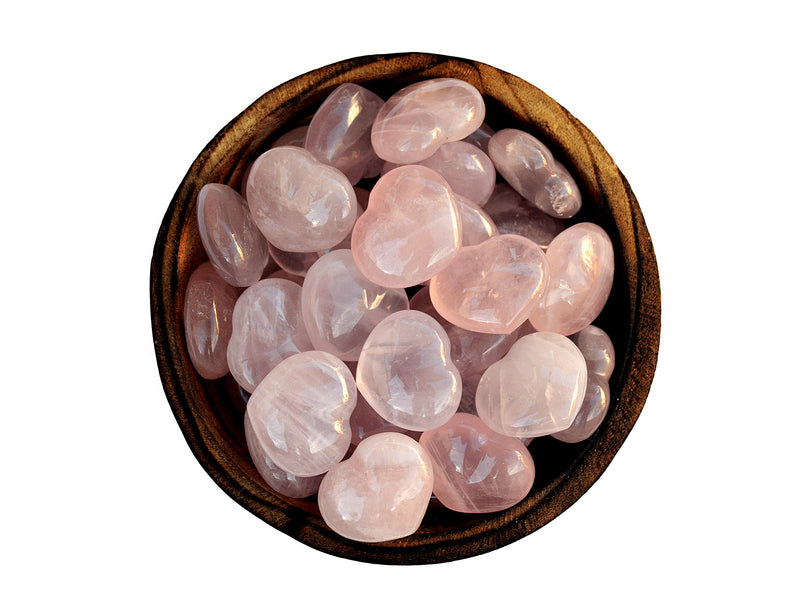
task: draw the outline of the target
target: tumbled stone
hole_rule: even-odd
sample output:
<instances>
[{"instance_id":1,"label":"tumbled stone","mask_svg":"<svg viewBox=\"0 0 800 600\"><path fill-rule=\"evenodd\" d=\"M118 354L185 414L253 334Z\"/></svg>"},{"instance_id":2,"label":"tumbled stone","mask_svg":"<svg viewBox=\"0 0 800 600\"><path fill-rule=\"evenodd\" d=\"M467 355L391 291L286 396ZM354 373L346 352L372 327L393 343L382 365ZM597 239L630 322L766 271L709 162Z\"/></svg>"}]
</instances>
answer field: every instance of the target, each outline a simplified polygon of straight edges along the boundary
<instances>
[{"instance_id":1,"label":"tumbled stone","mask_svg":"<svg viewBox=\"0 0 800 600\"><path fill-rule=\"evenodd\" d=\"M544 213L525 199L506 183L498 183L483 210L495 225L500 234L515 234L529 239L533 241L546 251L553 238L565 229L564 220L553 217Z\"/></svg>"},{"instance_id":2,"label":"tumbled stone","mask_svg":"<svg viewBox=\"0 0 800 600\"><path fill-rule=\"evenodd\" d=\"M352 83L345 83L338 86L326 99L316 111L309 125L304 147L313 154L317 159L342 171L352 184L357 183L364 175L368 167L377 158L371 143L371 131L374 120L384 103L380 97L363 87Z\"/></svg>"},{"instance_id":3,"label":"tumbled stone","mask_svg":"<svg viewBox=\"0 0 800 600\"><path fill-rule=\"evenodd\" d=\"M233 311L231 340L227 352L227 361L232 374L243 388L252 393L264 377L284 359L292 355L314 349L302 319L301 304L302 288L294 282L278 278L268 278L249 287L239 298Z\"/></svg>"},{"instance_id":4,"label":"tumbled stone","mask_svg":"<svg viewBox=\"0 0 800 600\"><path fill-rule=\"evenodd\" d=\"M474 132L481 124L485 115L485 107L481 94L467 82L450 78L441 78L417 82L402 89L388 99L377 115L371 132L372 145L378 155L386 161L402 164L416 163L429 157L444 143L459 140Z\"/></svg>"},{"instance_id":5,"label":"tumbled stone","mask_svg":"<svg viewBox=\"0 0 800 600\"><path fill-rule=\"evenodd\" d=\"M302 313L308 334L316 349L332 353L345 361L354 361L358 359L365 340L377 324L390 314L403 310L408 310L409 302L404 289L396 289L380 286L368 280L357 268L351 250L344 249L331 252L321 257L309 270L304 282L302 294Z\"/></svg>"},{"instance_id":6,"label":"tumbled stone","mask_svg":"<svg viewBox=\"0 0 800 600\"><path fill-rule=\"evenodd\" d=\"M568 218L574 216L581 207L581 195L576 183L564 166L555 159L550 151L540 140L525 132L515 129L505 129L498 131L489 141L489 154L497 170L514 189L538 208L549 215L560 218Z\"/></svg>"},{"instance_id":7,"label":"tumbled stone","mask_svg":"<svg viewBox=\"0 0 800 600\"><path fill-rule=\"evenodd\" d=\"M455 193L469 200L479 206L484 206L491 195L494 188L496 177L496 172L493 164L489 157L480 149L472 144L462 141L457 141L444 144L430 157L418 163L435 171L441 175Z\"/></svg>"},{"instance_id":8,"label":"tumbled stone","mask_svg":"<svg viewBox=\"0 0 800 600\"><path fill-rule=\"evenodd\" d=\"M520 438L544 436L568 428L574 420L579 410L585 394L587 382L587 372L585 360L576 345L563 335L549 332L537 332L520 338L511 348L505 357L488 368L480 380L476 394L476 406L478 415L489 427L502 434Z\"/></svg>"},{"instance_id":9,"label":"tumbled stone","mask_svg":"<svg viewBox=\"0 0 800 600\"><path fill-rule=\"evenodd\" d=\"M373 435L359 444L351 458L332 467L322 480L318 495L319 508L323 520L333 531L348 539L364 542L379 542L401 538L413 533L418 529L429 503L433 485L432 465L428 454L416 441L400 433L387 432Z\"/></svg>"},{"instance_id":10,"label":"tumbled stone","mask_svg":"<svg viewBox=\"0 0 800 600\"><path fill-rule=\"evenodd\" d=\"M498 234L498 230L491 218L477 205L463 197L456 194L455 200L461 219L462 246L471 246L479 244L491 237Z\"/></svg>"},{"instance_id":11,"label":"tumbled stone","mask_svg":"<svg viewBox=\"0 0 800 600\"><path fill-rule=\"evenodd\" d=\"M232 332L232 316L238 293L236 289L225 282L210 262L204 262L195 269L189 279L186 289L184 307L184 326L187 348L191 362L201 377L212 380L221 378L229 372L226 354Z\"/></svg>"},{"instance_id":12,"label":"tumbled stone","mask_svg":"<svg viewBox=\"0 0 800 600\"><path fill-rule=\"evenodd\" d=\"M244 428L247 447L254 464L265 483L272 489L285 496L293 498L304 498L316 494L323 478L322 474L311 477L300 477L287 472L281 469L269 458L264 449L263 430L259 433L254 429L251 419L244 418Z\"/></svg>"},{"instance_id":13,"label":"tumbled stone","mask_svg":"<svg viewBox=\"0 0 800 600\"><path fill-rule=\"evenodd\" d=\"M586 361L588 373L608 381L612 373L615 365L615 351L610 337L600 327L590 325L569 337L580 349Z\"/></svg>"},{"instance_id":14,"label":"tumbled stone","mask_svg":"<svg viewBox=\"0 0 800 600\"><path fill-rule=\"evenodd\" d=\"M611 240L603 229L592 223L579 223L567 229L553 240L546 254L550 272L550 280L539 300L534 306L530 315L531 324L538 331L552 331L568 336L583 329L596 319L602 310L610 294L614 272L614 254Z\"/></svg>"},{"instance_id":15,"label":"tumbled stone","mask_svg":"<svg viewBox=\"0 0 800 600\"><path fill-rule=\"evenodd\" d=\"M465 329L487 333L507 334L518 328L525 320L547 284L548 270L544 254L538 246L526 238L514 235L497 235L478 245L461 248L453 261L430 280L430 293L434 308L448 321Z\"/></svg>"},{"instance_id":16,"label":"tumbled stone","mask_svg":"<svg viewBox=\"0 0 800 600\"><path fill-rule=\"evenodd\" d=\"M472 513L485 513L503 510L521 501L531 489L535 473L534 463L528 450L518 439L500 434L492 430L477 416L458 412L448 423L438 428L422 433L420 443L430 456L433 468L433 491L436 497L445 507L459 512Z\"/></svg>"},{"instance_id":17,"label":"tumbled stone","mask_svg":"<svg viewBox=\"0 0 800 600\"><path fill-rule=\"evenodd\" d=\"M356 388L351 372L341 360L325 352L310 351L290 356L273 368L255 389L248 403L245 418L250 420L253 429L267 456L281 469L296 476L311 477L324 473L341 460L349 447L351 438L349 419L356 403Z\"/></svg>"},{"instance_id":18,"label":"tumbled stone","mask_svg":"<svg viewBox=\"0 0 800 600\"><path fill-rule=\"evenodd\" d=\"M450 188L440 175L423 166L408 165L393 170L378 180L370 195L368 208L355 224L351 238L351 245L357 266L366 277L377 284L392 288L408 287L424 282L445 267L454 257L461 243L461 231L460 216Z\"/></svg>"},{"instance_id":19,"label":"tumbled stone","mask_svg":"<svg viewBox=\"0 0 800 600\"><path fill-rule=\"evenodd\" d=\"M495 131L489 125L484 122L478 129L464 138L464 141L472 144L479 148L488 155L488 145L490 138L494 135Z\"/></svg>"},{"instance_id":20,"label":"tumbled stone","mask_svg":"<svg viewBox=\"0 0 800 600\"><path fill-rule=\"evenodd\" d=\"M553 433L552 437L567 443L576 443L588 439L598 428L608 412L610 396L609 386L607 381L595 375L589 375L586 392L580 409L570 427L564 430Z\"/></svg>"},{"instance_id":21,"label":"tumbled stone","mask_svg":"<svg viewBox=\"0 0 800 600\"><path fill-rule=\"evenodd\" d=\"M209 260L226 282L235 287L246 287L259 280L269 259L267 242L253 221L248 207L243 197L236 190L226 185L213 183L204 185L198 194L197 207L198 225L200 237Z\"/></svg>"},{"instance_id":22,"label":"tumbled stone","mask_svg":"<svg viewBox=\"0 0 800 600\"><path fill-rule=\"evenodd\" d=\"M350 232L356 217L356 197L352 186L345 176L337 169L319 161L305 149L289 146L272 148L257 158L248 176L246 197L255 223L270 243L284 251L295 252L310 252L328 249L342 241Z\"/></svg>"},{"instance_id":23,"label":"tumbled stone","mask_svg":"<svg viewBox=\"0 0 800 600\"><path fill-rule=\"evenodd\" d=\"M289 146L297 147L301 148L305 147L305 141L309 126L304 125L292 129L288 131L275 140L270 146L270 148Z\"/></svg>"},{"instance_id":24,"label":"tumbled stone","mask_svg":"<svg viewBox=\"0 0 800 600\"><path fill-rule=\"evenodd\" d=\"M294 275L305 277L309 269L316 261L320 257L320 252L288 252L269 244L269 251L272 258L279 267L283 270Z\"/></svg>"},{"instance_id":25,"label":"tumbled stone","mask_svg":"<svg viewBox=\"0 0 800 600\"><path fill-rule=\"evenodd\" d=\"M350 423L352 434L351 445L357 445L365 439L378 433L389 432L394 432L406 434L409 432L402 428L389 422L378 415L359 392L355 408L350 417Z\"/></svg>"},{"instance_id":26,"label":"tumbled stone","mask_svg":"<svg viewBox=\"0 0 800 600\"><path fill-rule=\"evenodd\" d=\"M375 327L365 342L358 361L356 381L359 390L375 411L386 420L405 429L421 432L442 425L456 412L461 396L461 377L450 356L450 342L443 328L432 316L416 311L407 310L395 313L387 317Z\"/></svg>"}]
</instances>

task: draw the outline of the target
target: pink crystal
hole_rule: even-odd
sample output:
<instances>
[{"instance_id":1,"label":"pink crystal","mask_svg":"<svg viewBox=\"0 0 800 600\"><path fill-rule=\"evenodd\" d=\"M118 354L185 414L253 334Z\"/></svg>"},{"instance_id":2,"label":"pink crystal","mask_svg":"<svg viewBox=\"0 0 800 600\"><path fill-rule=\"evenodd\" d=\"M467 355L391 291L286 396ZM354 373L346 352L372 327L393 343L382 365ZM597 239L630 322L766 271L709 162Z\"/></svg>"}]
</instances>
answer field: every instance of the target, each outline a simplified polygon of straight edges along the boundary
<instances>
[{"instance_id":1,"label":"pink crystal","mask_svg":"<svg viewBox=\"0 0 800 600\"><path fill-rule=\"evenodd\" d=\"M373 435L359 444L351 458L332 467L323 479L318 496L320 512L324 521L332 530L346 538L363 542L380 542L404 537L415 532L420 525L430 500L433 484L432 465L426 451L416 442L403 434L389 432Z\"/></svg>"},{"instance_id":2,"label":"pink crystal","mask_svg":"<svg viewBox=\"0 0 800 600\"><path fill-rule=\"evenodd\" d=\"M392 288L409 287L427 280L447 265L453 258L460 245L461 233L460 217L450 188L440 175L423 166L408 165L393 170L378 180L370 195L368 208L355 224L351 239L351 245L357 266L366 277L377 284Z\"/></svg>"},{"instance_id":3,"label":"pink crystal","mask_svg":"<svg viewBox=\"0 0 800 600\"><path fill-rule=\"evenodd\" d=\"M249 287L239 298L233 311L231 340L227 352L227 361L232 374L240 385L249 392L253 392L262 379L284 359L297 353L314 349L302 319L301 306L302 287L295 283L281 278L268 278Z\"/></svg>"},{"instance_id":4,"label":"pink crystal","mask_svg":"<svg viewBox=\"0 0 800 600\"><path fill-rule=\"evenodd\" d=\"M418 163L435 171L442 176L454 192L479 206L484 206L491 195L494 188L496 177L495 169L489 157L480 149L472 144L462 141L457 141L444 144L430 157Z\"/></svg>"},{"instance_id":5,"label":"pink crystal","mask_svg":"<svg viewBox=\"0 0 800 600\"><path fill-rule=\"evenodd\" d=\"M404 88L389 98L377 115L371 134L373 147L378 155L386 161L402 164L416 163L429 157L444 143L459 140L474 132L481 124L485 115L485 106L480 93L472 85L457 79L444 78L417 82Z\"/></svg>"},{"instance_id":6,"label":"pink crystal","mask_svg":"<svg viewBox=\"0 0 800 600\"><path fill-rule=\"evenodd\" d=\"M568 428L576 417L584 397L587 384L587 372L585 360L576 345L563 335L547 332L537 332L520 338L511 348L505 357L487 369L480 380L476 394L476 406L478 415L489 427L502 434L520 438L544 436Z\"/></svg>"},{"instance_id":7,"label":"pink crystal","mask_svg":"<svg viewBox=\"0 0 800 600\"><path fill-rule=\"evenodd\" d=\"M477 205L459 195L455 195L455 199L461 220L462 246L471 246L479 244L491 237L498 234L498 230L490 217Z\"/></svg>"},{"instance_id":8,"label":"pink crystal","mask_svg":"<svg viewBox=\"0 0 800 600\"><path fill-rule=\"evenodd\" d=\"M408 310L395 313L387 317L374 328L365 342L358 361L356 381L359 391L381 417L398 426L411 431L422 431L442 425L456 412L461 396L461 377L450 356L450 342L443 328L431 316L417 311Z\"/></svg>"},{"instance_id":9,"label":"pink crystal","mask_svg":"<svg viewBox=\"0 0 800 600\"><path fill-rule=\"evenodd\" d=\"M294 274L286 271L282 269L280 269L268 275L267 279L284 279L296 283L302 287L304 281L304 277L299 275Z\"/></svg>"},{"instance_id":10,"label":"pink crystal","mask_svg":"<svg viewBox=\"0 0 800 600\"><path fill-rule=\"evenodd\" d=\"M583 329L593 322L602 310L610 294L614 272L614 254L611 240L602 228L592 223L578 223L558 235L551 244L546 255L550 270L550 280L543 294L531 311L530 320L536 331L550 331L570 335Z\"/></svg>"},{"instance_id":11,"label":"pink crystal","mask_svg":"<svg viewBox=\"0 0 800 600\"><path fill-rule=\"evenodd\" d=\"M253 221L248 207L244 199L231 187L221 184L207 184L199 191L197 208L199 233L205 250L211 262L226 282L235 287L246 287L258 281L269 259L267 242Z\"/></svg>"},{"instance_id":12,"label":"pink crystal","mask_svg":"<svg viewBox=\"0 0 800 600\"><path fill-rule=\"evenodd\" d=\"M354 410L350 418L350 422L352 434L351 445L357 445L365 439L378 433L387 432L394 432L408 434L408 431L387 421L377 414L359 392L357 402Z\"/></svg>"},{"instance_id":13,"label":"pink crystal","mask_svg":"<svg viewBox=\"0 0 800 600\"><path fill-rule=\"evenodd\" d=\"M383 105L383 100L375 94L361 86L351 83L344 83L337 87L326 99L315 113L309 126L305 142L305 146L317 159L342 171L352 184L356 183L364 176L366 169L377 159L370 140L372 125L378 112Z\"/></svg>"},{"instance_id":14,"label":"pink crystal","mask_svg":"<svg viewBox=\"0 0 800 600\"><path fill-rule=\"evenodd\" d=\"M576 443L589 438L597 429L605 417L609 407L610 392L607 381L594 375L589 375L586 392L580 409L570 427L566 429L552 434L554 438L567 443Z\"/></svg>"},{"instance_id":15,"label":"pink crystal","mask_svg":"<svg viewBox=\"0 0 800 600\"><path fill-rule=\"evenodd\" d=\"M422 434L420 443L430 456L433 468L433 492L441 503L452 510L469 513L484 513L503 510L521 501L529 492L533 484L535 471L533 460L527 448L517 439L500 434L492 430L475 415L457 413L447 424Z\"/></svg>"},{"instance_id":16,"label":"pink crystal","mask_svg":"<svg viewBox=\"0 0 800 600\"><path fill-rule=\"evenodd\" d=\"M538 208L549 215L560 218L568 218L574 216L581 207L581 194L574 179L560 163L554 159L551 152L540 140L525 132L515 129L505 129L498 131L489 141L489 154L497 170L514 189Z\"/></svg>"},{"instance_id":17,"label":"pink crystal","mask_svg":"<svg viewBox=\"0 0 800 600\"><path fill-rule=\"evenodd\" d=\"M431 279L430 292L434 307L448 321L465 329L487 333L511 333L523 323L546 286L548 277L544 254L538 246L526 238L514 235L498 235L490 238L481 244L462 248L450 264Z\"/></svg>"},{"instance_id":18,"label":"pink crystal","mask_svg":"<svg viewBox=\"0 0 800 600\"><path fill-rule=\"evenodd\" d=\"M488 145L490 138L494 135L495 131L490 126L484 122L479 128L465 138L464 141L474 145L479 148L488 155Z\"/></svg>"},{"instance_id":19,"label":"pink crystal","mask_svg":"<svg viewBox=\"0 0 800 600\"><path fill-rule=\"evenodd\" d=\"M269 243L269 252L276 264L282 269L290 273L304 278L308 270L320 256L320 252L288 252L280 249Z\"/></svg>"},{"instance_id":20,"label":"pink crystal","mask_svg":"<svg viewBox=\"0 0 800 600\"><path fill-rule=\"evenodd\" d=\"M316 349L329 352L345 361L354 361L358 359L365 340L377 324L390 314L409 308L409 302L404 289L394 289L380 286L368 280L356 267L351 250L341 249L324 255L310 268L304 282L302 296L302 312L307 332Z\"/></svg>"},{"instance_id":21,"label":"pink crystal","mask_svg":"<svg viewBox=\"0 0 800 600\"><path fill-rule=\"evenodd\" d=\"M594 375L607 381L612 374L615 364L615 351L610 337L600 328L594 325L590 325L570 337L581 351L586 361L589 374Z\"/></svg>"},{"instance_id":22,"label":"pink crystal","mask_svg":"<svg viewBox=\"0 0 800 600\"><path fill-rule=\"evenodd\" d=\"M349 418L355 406L356 398L355 383L348 367L337 358L325 352L309 351L288 357L273 369L256 388L248 402L245 418L249 420L258 440L267 456L281 469L297 476L310 477L324 473L341 460L349 447L351 439Z\"/></svg>"},{"instance_id":23,"label":"pink crystal","mask_svg":"<svg viewBox=\"0 0 800 600\"><path fill-rule=\"evenodd\" d=\"M190 360L202 378L214 380L220 378L228 373L226 354L232 331L232 315L238 294L237 290L225 282L209 261L198 266L190 276L187 286L184 305L184 325L186 342Z\"/></svg>"},{"instance_id":24,"label":"pink crystal","mask_svg":"<svg viewBox=\"0 0 800 600\"><path fill-rule=\"evenodd\" d=\"M527 201L506 183L498 183L483 210L495 225L499 233L520 235L533 241L546 251L553 238L565 229L564 221L544 213Z\"/></svg>"},{"instance_id":25,"label":"pink crystal","mask_svg":"<svg viewBox=\"0 0 800 600\"><path fill-rule=\"evenodd\" d=\"M254 221L270 243L282 250L293 252L310 252L328 249L342 241L350 232L356 217L356 197L352 186L344 175L338 170L317 160L310 152L301 148L287 146L270 149L254 162L247 181L247 199Z\"/></svg>"}]
</instances>

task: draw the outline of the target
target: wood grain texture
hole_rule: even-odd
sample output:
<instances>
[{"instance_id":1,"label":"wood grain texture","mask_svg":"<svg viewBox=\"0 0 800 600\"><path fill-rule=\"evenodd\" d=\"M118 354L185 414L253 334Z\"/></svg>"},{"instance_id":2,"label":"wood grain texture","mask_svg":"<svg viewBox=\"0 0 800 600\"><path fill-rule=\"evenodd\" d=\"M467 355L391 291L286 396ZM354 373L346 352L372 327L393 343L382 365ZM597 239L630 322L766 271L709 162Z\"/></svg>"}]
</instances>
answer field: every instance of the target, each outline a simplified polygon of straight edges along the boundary
<instances>
[{"instance_id":1,"label":"wood grain texture","mask_svg":"<svg viewBox=\"0 0 800 600\"><path fill-rule=\"evenodd\" d=\"M643 408L655 371L660 333L660 285L653 246L638 203L624 176L593 134L557 102L532 85L512 75L479 62L431 54L411 53L353 58L306 73L266 93L221 130L194 161L170 203L157 236L151 266L151 310L155 352L166 396L183 434L196 457L215 482L238 503L274 527L308 545L334 555L367 562L395 564L437 563L469 557L509 544L545 525L573 504L600 477L624 441ZM330 531L321 519L314 500L287 499L271 491L261 481L247 453L243 435L242 402L232 399L230 380L204 381L192 369L184 341L182 317L185 289L191 271L205 259L196 224L196 196L203 184L214 182L225 183L238 189L245 169L278 136L310 118L317 105L339 84L354 81L386 98L408 83L436 77L458 77L479 88L487 103L487 122L495 129L518 127L542 139L573 174L583 194L584 206L573 221L594 221L609 231L616 252L616 276L610 299L597 323L610 334L617 352L617 366L611 381L611 405L607 419L590 439L578 444L565 444L548 437L534 440L531 447L537 470L534 487L525 501L500 513L468 516L431 506L418 533L392 542L368 544L347 540Z\"/></svg>"}]
</instances>

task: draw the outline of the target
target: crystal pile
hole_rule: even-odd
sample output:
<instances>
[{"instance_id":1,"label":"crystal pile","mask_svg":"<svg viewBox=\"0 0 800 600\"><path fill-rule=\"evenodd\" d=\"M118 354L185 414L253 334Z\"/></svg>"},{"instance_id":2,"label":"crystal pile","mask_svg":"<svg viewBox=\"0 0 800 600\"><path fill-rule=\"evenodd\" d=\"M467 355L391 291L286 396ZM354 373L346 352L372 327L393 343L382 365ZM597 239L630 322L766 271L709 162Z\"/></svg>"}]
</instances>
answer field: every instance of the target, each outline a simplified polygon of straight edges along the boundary
<instances>
[{"instance_id":1,"label":"crystal pile","mask_svg":"<svg viewBox=\"0 0 800 600\"><path fill-rule=\"evenodd\" d=\"M610 337L594 324L610 296L614 270L613 241L599 225L580 221L581 196L578 184L543 142L521 129L494 129L483 120L487 112L480 91L463 80L443 78L413 83L385 100L362 86L346 82L331 91L308 124L286 130L248 167L239 191L221 183L207 183L197 195L198 229L208 259L191 274L185 293L184 328L188 355L198 374L208 380L228 376L233 396L247 401L243 425L248 451L265 485L285 498L316 497L324 523L341 536L360 542L380 542L404 537L417 531L432 499L454 511L476 513L500 511L526 499L534 485L535 438L551 436L564 443L582 443L601 426L611 402L609 382L616 358Z\"/></svg>"}]
</instances>

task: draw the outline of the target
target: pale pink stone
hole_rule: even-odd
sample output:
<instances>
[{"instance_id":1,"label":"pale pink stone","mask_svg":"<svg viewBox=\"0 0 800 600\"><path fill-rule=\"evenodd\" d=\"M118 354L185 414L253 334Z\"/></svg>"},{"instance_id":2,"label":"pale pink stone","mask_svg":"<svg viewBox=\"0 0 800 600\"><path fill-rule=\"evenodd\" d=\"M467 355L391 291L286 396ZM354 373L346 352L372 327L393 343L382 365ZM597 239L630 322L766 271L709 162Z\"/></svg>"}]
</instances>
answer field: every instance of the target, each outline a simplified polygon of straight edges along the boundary
<instances>
[{"instance_id":1,"label":"pale pink stone","mask_svg":"<svg viewBox=\"0 0 800 600\"><path fill-rule=\"evenodd\" d=\"M289 252L282 250L269 243L269 251L272 258L280 268L287 272L304 278L309 269L316 261L320 257L320 252Z\"/></svg>"},{"instance_id":2,"label":"pale pink stone","mask_svg":"<svg viewBox=\"0 0 800 600\"><path fill-rule=\"evenodd\" d=\"M432 465L428 454L416 441L400 433L387 432L374 435L360 443L351 458L336 465L326 474L319 489L318 498L321 517L333 531L346 538L363 542L378 542L401 538L414 533L420 525L429 503L433 485Z\"/></svg>"},{"instance_id":3,"label":"pale pink stone","mask_svg":"<svg viewBox=\"0 0 800 600\"><path fill-rule=\"evenodd\" d=\"M505 357L488 368L481 378L476 395L476 406L478 415L489 427L502 434L520 438L544 436L568 428L574 420L579 410L585 394L587 383L587 370L585 360L576 345L563 335L547 332L538 332L520 338L511 348Z\"/></svg>"},{"instance_id":4,"label":"pale pink stone","mask_svg":"<svg viewBox=\"0 0 800 600\"><path fill-rule=\"evenodd\" d=\"M301 306L302 287L295 283L281 278L268 278L249 287L239 298L233 311L231 340L227 352L227 362L232 374L243 388L251 393L266 375L288 356L314 349L302 319Z\"/></svg>"},{"instance_id":5,"label":"pale pink stone","mask_svg":"<svg viewBox=\"0 0 800 600\"><path fill-rule=\"evenodd\" d=\"M484 121L479 128L465 138L464 141L475 145L488 155L488 146L490 138L494 135L495 131L488 125Z\"/></svg>"},{"instance_id":6,"label":"pale pink stone","mask_svg":"<svg viewBox=\"0 0 800 600\"><path fill-rule=\"evenodd\" d=\"M296 283L302 287L305 277L291 273L282 269L278 270L273 272L266 277L269 279L284 279Z\"/></svg>"},{"instance_id":7,"label":"pale pink stone","mask_svg":"<svg viewBox=\"0 0 800 600\"><path fill-rule=\"evenodd\" d=\"M485 513L503 510L512 506L524 499L532 487L535 474L534 464L528 449L517 439L500 434L492 430L475 415L457 413L446 425L422 434L420 443L430 456L433 468L433 491L437 499L446 507L459 512L472 513Z\"/></svg>"},{"instance_id":8,"label":"pale pink stone","mask_svg":"<svg viewBox=\"0 0 800 600\"><path fill-rule=\"evenodd\" d=\"M494 223L499 233L520 235L533 241L546 251L553 238L565 229L564 220L553 217L542 212L526 200L506 183L498 183L483 210Z\"/></svg>"},{"instance_id":9,"label":"pale pink stone","mask_svg":"<svg viewBox=\"0 0 800 600\"><path fill-rule=\"evenodd\" d=\"M263 439L264 432L257 433L253 426L250 418L244 418L244 425L245 435L248 450L256 468L264 481L270 488L285 496L293 498L304 498L316 494L323 478L322 474L311 477L299 477L281 469L269 458L264 449L265 443Z\"/></svg>"},{"instance_id":10,"label":"pale pink stone","mask_svg":"<svg viewBox=\"0 0 800 600\"><path fill-rule=\"evenodd\" d=\"M402 164L416 163L432 155L442 144L462 139L476 130L482 122L485 115L485 106L480 93L469 83L456 79L445 78L421 81L407 86L390 97L378 113L372 129L372 145L379 157L390 162Z\"/></svg>"},{"instance_id":11,"label":"pale pink stone","mask_svg":"<svg viewBox=\"0 0 800 600\"><path fill-rule=\"evenodd\" d=\"M246 287L259 280L269 258L267 242L253 221L248 207L243 197L235 190L227 185L212 183L203 186L198 195L197 206L198 224L201 240L209 260L226 282L235 287Z\"/></svg>"},{"instance_id":12,"label":"pale pink stone","mask_svg":"<svg viewBox=\"0 0 800 600\"><path fill-rule=\"evenodd\" d=\"M355 224L351 239L353 255L358 267L367 278L380 285L393 288L409 287L427 280L447 265L454 257L461 242L460 216L450 188L440 175L425 167L410 165L395 169L377 181L370 195L368 208Z\"/></svg>"},{"instance_id":13,"label":"pale pink stone","mask_svg":"<svg viewBox=\"0 0 800 600\"><path fill-rule=\"evenodd\" d=\"M614 272L614 253L610 238L603 229L592 223L579 223L567 229L554 239L547 251L546 256L550 271L550 280L540 299L534 306L529 319L536 331L554 331L568 336L583 329L593 322L601 312L610 294Z\"/></svg>"},{"instance_id":14,"label":"pale pink stone","mask_svg":"<svg viewBox=\"0 0 800 600\"><path fill-rule=\"evenodd\" d=\"M589 374L608 381L613 371L615 364L615 351L610 337L600 327L590 325L570 337L582 352L586 361Z\"/></svg>"},{"instance_id":15,"label":"pale pink stone","mask_svg":"<svg viewBox=\"0 0 800 600\"><path fill-rule=\"evenodd\" d=\"M342 171L352 184L357 183L364 175L367 168L376 158L370 139L373 122L384 102L380 97L363 87L352 83L345 83L338 86L326 99L316 111L310 123L304 145L317 159Z\"/></svg>"},{"instance_id":16,"label":"pale pink stone","mask_svg":"<svg viewBox=\"0 0 800 600\"><path fill-rule=\"evenodd\" d=\"M542 211L554 217L567 218L574 216L581 207L581 195L576 183L564 166L555 159L550 151L540 140L525 132L515 129L505 129L498 131L489 141L489 154L497 170L513 188Z\"/></svg>"},{"instance_id":17,"label":"pale pink stone","mask_svg":"<svg viewBox=\"0 0 800 600\"><path fill-rule=\"evenodd\" d=\"M210 262L204 262L196 268L189 278L186 290L184 306L184 320L185 338L190 359L194 367L203 379L219 379L228 373L226 354L232 332L232 316L238 293L236 289L225 282Z\"/></svg>"},{"instance_id":18,"label":"pale pink stone","mask_svg":"<svg viewBox=\"0 0 800 600\"><path fill-rule=\"evenodd\" d=\"M292 129L282 135L270 145L270 149L278 147L292 146L302 148L305 146L306 137L309 127L304 125Z\"/></svg>"},{"instance_id":19,"label":"pale pink stone","mask_svg":"<svg viewBox=\"0 0 800 600\"><path fill-rule=\"evenodd\" d=\"M417 163L428 167L437 172L447 181L454 193L462 196L479 206L484 206L491 195L495 184L496 176L495 168L489 157L480 149L472 144L462 141L455 141L444 144L430 157Z\"/></svg>"},{"instance_id":20,"label":"pale pink stone","mask_svg":"<svg viewBox=\"0 0 800 600\"><path fill-rule=\"evenodd\" d=\"M498 230L490 217L477 205L465 198L456 194L455 199L461 220L462 246L471 246L479 244L491 237L498 234Z\"/></svg>"},{"instance_id":21,"label":"pale pink stone","mask_svg":"<svg viewBox=\"0 0 800 600\"><path fill-rule=\"evenodd\" d=\"M589 375L587 387L581 407L572 424L569 428L552 434L554 438L567 443L576 443L588 439L597 429L605 418L609 408L610 392L608 382L600 377Z\"/></svg>"},{"instance_id":22,"label":"pale pink stone","mask_svg":"<svg viewBox=\"0 0 800 600\"><path fill-rule=\"evenodd\" d=\"M270 244L288 252L308 252L324 250L333 247L344 239L351 230L356 217L356 197L352 186L344 175L338 170L317 160L310 152L301 148L286 146L271 149L256 159L250 172L247 183L247 199L254 220Z\"/></svg>"},{"instance_id":23,"label":"pale pink stone","mask_svg":"<svg viewBox=\"0 0 800 600\"><path fill-rule=\"evenodd\" d=\"M525 320L547 284L548 274L544 254L538 246L526 238L514 235L498 235L490 238L481 244L462 248L450 264L430 280L430 293L434 308L448 321L465 329L487 333L510 333L519 327Z\"/></svg>"},{"instance_id":24,"label":"pale pink stone","mask_svg":"<svg viewBox=\"0 0 800 600\"><path fill-rule=\"evenodd\" d=\"M444 329L429 314L408 310L395 313L387 317L376 326L365 342L358 361L356 380L359 391L381 417L398 426L413 431L423 431L445 424L457 410L461 393L461 377L450 356L450 342Z\"/></svg>"},{"instance_id":25,"label":"pale pink stone","mask_svg":"<svg viewBox=\"0 0 800 600\"><path fill-rule=\"evenodd\" d=\"M345 361L354 361L358 359L365 341L376 325L389 315L402 310L408 310L409 302L404 289L396 289L380 286L368 280L356 267L351 250L344 249L331 252L321 257L309 270L304 282L302 296L302 313L308 334L316 349L329 352Z\"/></svg>"},{"instance_id":26,"label":"pale pink stone","mask_svg":"<svg viewBox=\"0 0 800 600\"><path fill-rule=\"evenodd\" d=\"M248 403L245 418L250 420L253 429L267 456L281 469L296 476L311 477L324 473L343 458L350 444L351 438L349 418L356 404L356 388L351 372L341 360L325 352L309 351L288 357L271 371L255 389Z\"/></svg>"}]
</instances>

